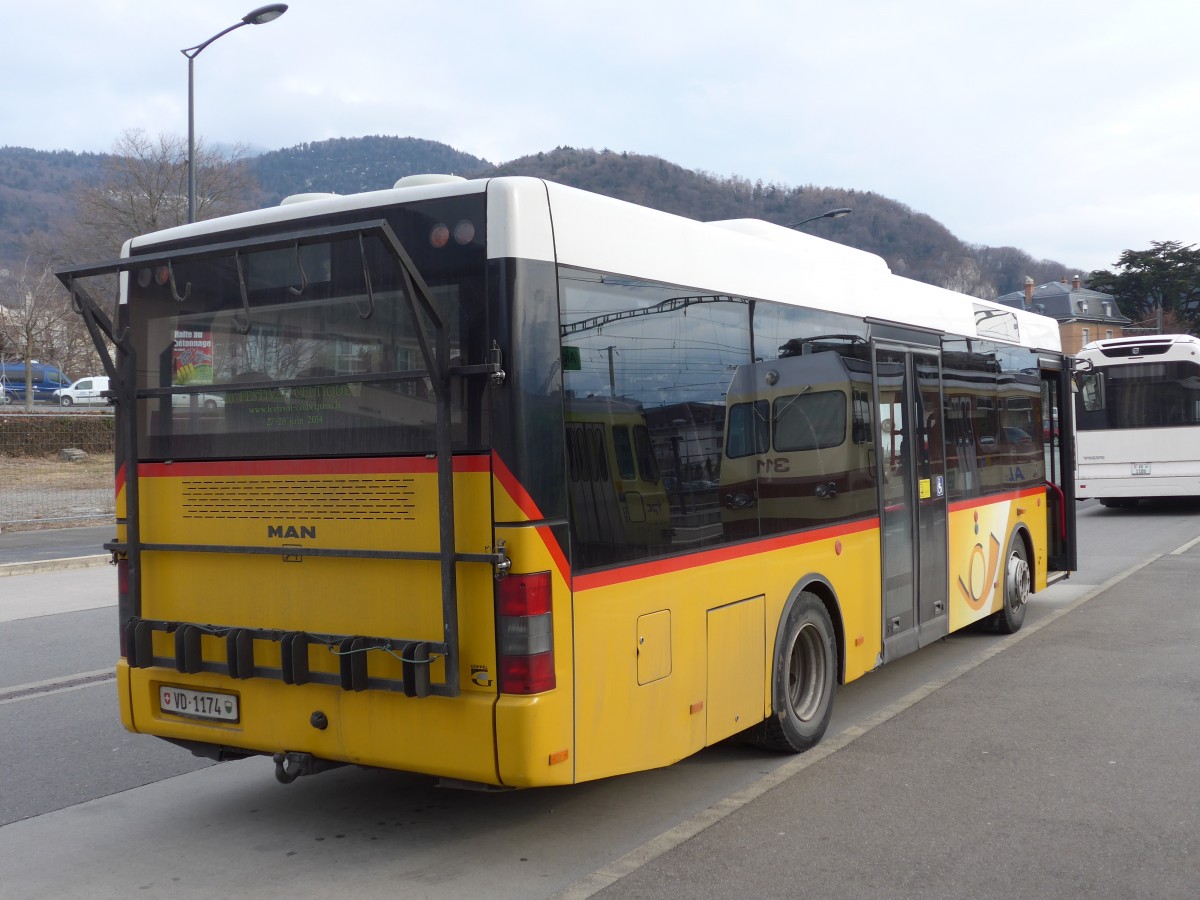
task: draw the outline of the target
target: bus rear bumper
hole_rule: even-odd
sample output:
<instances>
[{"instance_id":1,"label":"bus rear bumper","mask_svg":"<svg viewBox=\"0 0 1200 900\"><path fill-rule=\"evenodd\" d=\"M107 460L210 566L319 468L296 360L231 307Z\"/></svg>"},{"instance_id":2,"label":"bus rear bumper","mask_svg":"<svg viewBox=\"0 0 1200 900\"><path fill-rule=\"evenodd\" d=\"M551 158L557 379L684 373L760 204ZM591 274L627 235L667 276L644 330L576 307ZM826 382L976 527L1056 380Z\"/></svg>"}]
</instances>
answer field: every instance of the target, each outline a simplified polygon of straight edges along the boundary
<instances>
[{"instance_id":1,"label":"bus rear bumper","mask_svg":"<svg viewBox=\"0 0 1200 900\"><path fill-rule=\"evenodd\" d=\"M1146 476L1135 481L1125 477L1119 481L1100 478L1081 479L1077 481L1075 495L1077 500L1096 499L1126 499L1192 497L1200 497L1200 475L1194 476L1162 477Z\"/></svg>"}]
</instances>

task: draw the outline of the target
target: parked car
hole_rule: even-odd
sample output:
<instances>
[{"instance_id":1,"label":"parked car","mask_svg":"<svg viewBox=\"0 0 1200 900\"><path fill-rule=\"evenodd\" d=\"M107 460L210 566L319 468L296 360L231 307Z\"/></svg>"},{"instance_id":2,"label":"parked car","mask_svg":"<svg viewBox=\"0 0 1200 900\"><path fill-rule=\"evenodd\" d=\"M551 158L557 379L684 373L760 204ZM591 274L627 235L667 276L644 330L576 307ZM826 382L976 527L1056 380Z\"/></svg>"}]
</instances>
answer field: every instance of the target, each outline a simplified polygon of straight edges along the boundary
<instances>
[{"instance_id":1,"label":"parked car","mask_svg":"<svg viewBox=\"0 0 1200 900\"><path fill-rule=\"evenodd\" d=\"M68 386L55 391L53 396L61 406L68 407L75 405L103 405L108 403L107 398L102 396L102 392L109 390L109 378L105 376L89 376L77 380Z\"/></svg>"},{"instance_id":2,"label":"parked car","mask_svg":"<svg viewBox=\"0 0 1200 900\"><path fill-rule=\"evenodd\" d=\"M173 406L178 407L190 407L193 396L196 398L196 405L201 408L210 410L225 406L225 400L223 395L203 393L193 395L182 394L177 394L173 395Z\"/></svg>"},{"instance_id":3,"label":"parked car","mask_svg":"<svg viewBox=\"0 0 1200 900\"><path fill-rule=\"evenodd\" d=\"M1032 443L1033 440L1029 433L1015 426L1004 426L1005 439L1010 444L1023 444Z\"/></svg>"},{"instance_id":4,"label":"parked car","mask_svg":"<svg viewBox=\"0 0 1200 900\"><path fill-rule=\"evenodd\" d=\"M1059 431L1057 421L1052 426L1049 419L1043 418L1043 439L1045 443L1055 446L1059 446Z\"/></svg>"},{"instance_id":5,"label":"parked car","mask_svg":"<svg viewBox=\"0 0 1200 900\"><path fill-rule=\"evenodd\" d=\"M54 392L70 385L71 380L55 366L34 361L31 366L33 398L34 402L58 402ZM24 362L7 362L0 365L0 383L4 384L3 402L9 404L25 402L26 375Z\"/></svg>"}]
</instances>

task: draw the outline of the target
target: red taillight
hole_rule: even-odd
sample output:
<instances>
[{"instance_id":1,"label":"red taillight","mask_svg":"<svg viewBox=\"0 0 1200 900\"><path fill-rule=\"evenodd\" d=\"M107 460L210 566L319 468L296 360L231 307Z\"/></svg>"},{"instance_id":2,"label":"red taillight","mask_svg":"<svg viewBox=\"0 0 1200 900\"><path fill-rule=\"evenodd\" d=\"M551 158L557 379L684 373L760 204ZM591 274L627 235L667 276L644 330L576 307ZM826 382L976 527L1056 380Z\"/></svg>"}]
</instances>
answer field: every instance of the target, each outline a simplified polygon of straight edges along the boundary
<instances>
[{"instance_id":1,"label":"red taillight","mask_svg":"<svg viewBox=\"0 0 1200 900\"><path fill-rule=\"evenodd\" d=\"M500 691L504 693L517 694L532 694L552 690L555 686L554 657L552 652L528 656L501 656L498 674Z\"/></svg>"},{"instance_id":2,"label":"red taillight","mask_svg":"<svg viewBox=\"0 0 1200 900\"><path fill-rule=\"evenodd\" d=\"M498 614L503 617L528 616L547 614L551 612L551 581L549 572L526 574L509 574L497 582Z\"/></svg>"},{"instance_id":3,"label":"red taillight","mask_svg":"<svg viewBox=\"0 0 1200 900\"><path fill-rule=\"evenodd\" d=\"M510 574L497 581L497 634L499 657L498 673L499 689L502 693L531 694L551 690L556 686L553 647L551 578L549 572L527 574Z\"/></svg>"}]
</instances>

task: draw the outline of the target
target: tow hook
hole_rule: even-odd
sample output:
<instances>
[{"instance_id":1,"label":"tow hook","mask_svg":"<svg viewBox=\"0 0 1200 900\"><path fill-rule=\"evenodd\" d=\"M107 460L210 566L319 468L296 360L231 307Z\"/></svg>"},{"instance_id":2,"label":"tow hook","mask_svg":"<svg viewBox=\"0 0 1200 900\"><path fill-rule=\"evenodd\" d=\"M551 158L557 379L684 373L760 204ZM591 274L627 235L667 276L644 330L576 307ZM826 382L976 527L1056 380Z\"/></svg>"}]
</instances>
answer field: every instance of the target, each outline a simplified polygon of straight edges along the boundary
<instances>
[{"instance_id":1,"label":"tow hook","mask_svg":"<svg viewBox=\"0 0 1200 900\"><path fill-rule=\"evenodd\" d=\"M306 774L307 763L311 762L312 758L310 754L289 752L289 753L276 753L273 757L276 766L275 773L276 779L282 784L290 784L301 775Z\"/></svg>"},{"instance_id":2,"label":"tow hook","mask_svg":"<svg viewBox=\"0 0 1200 900\"><path fill-rule=\"evenodd\" d=\"M314 775L327 770L340 767L343 763L318 758L309 753L290 751L273 754L273 759L275 763L275 775L280 784L289 784L301 776Z\"/></svg>"}]
</instances>

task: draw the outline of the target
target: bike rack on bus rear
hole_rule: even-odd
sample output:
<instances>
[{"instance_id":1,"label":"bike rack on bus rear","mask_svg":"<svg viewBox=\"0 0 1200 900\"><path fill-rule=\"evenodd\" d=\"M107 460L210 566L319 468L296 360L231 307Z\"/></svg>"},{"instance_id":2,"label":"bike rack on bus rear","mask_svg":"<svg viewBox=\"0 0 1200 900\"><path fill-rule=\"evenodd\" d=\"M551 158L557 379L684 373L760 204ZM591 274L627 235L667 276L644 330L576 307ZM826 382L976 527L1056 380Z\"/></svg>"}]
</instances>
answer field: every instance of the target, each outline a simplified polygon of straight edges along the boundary
<instances>
[{"instance_id":1,"label":"bike rack on bus rear","mask_svg":"<svg viewBox=\"0 0 1200 900\"><path fill-rule=\"evenodd\" d=\"M128 564L128 591L119 611L130 667L166 666L187 673L212 670L235 678L276 677L288 684L329 683L351 691L374 689L399 691L411 696L456 696L460 693L456 563L490 564L501 577L511 565L501 544L493 553L460 553L455 551L453 466L450 424L451 379L487 375L496 385L505 381L498 348L493 348L485 364L449 366L449 333L415 264L386 219L372 220L135 256L99 263L59 269L55 273L70 293L73 308L83 318L110 381L109 397L117 406L116 467L126 469L126 540L107 543L104 548ZM173 551L294 556L297 548L224 545L142 543L140 536L137 467L138 460L136 400L175 393L171 388L137 389L136 349L129 339L128 326L118 334L112 321L78 280L162 265L169 269L174 295L186 298L190 284L181 296L174 282L175 263L293 247L357 238L362 251L369 313L374 301L363 238L377 238L399 267L405 303L425 366L398 376L340 376L332 381L387 380L429 378L435 395L439 538L439 551L302 549L303 556L423 560L440 562L443 641L370 636L325 634L143 619L141 613L141 554L147 552ZM371 678L367 675L367 651L378 650L400 656L403 680ZM339 674L310 671L306 649L312 643L327 645L341 658ZM278 641L281 653L280 669L255 664L253 648L254 640ZM203 661L199 639L205 634L226 639L226 662ZM151 637L155 631L175 634L175 657L154 657ZM445 681L439 685L430 682L430 664L439 657L445 658ZM244 328L251 327L249 304L243 287ZM297 379L296 386L331 382L329 378ZM433 325L433 336L427 334L417 308ZM239 384L239 389L273 387L275 383ZM117 349L115 362L109 352L108 341Z\"/></svg>"}]
</instances>

